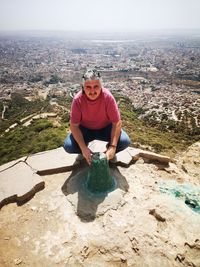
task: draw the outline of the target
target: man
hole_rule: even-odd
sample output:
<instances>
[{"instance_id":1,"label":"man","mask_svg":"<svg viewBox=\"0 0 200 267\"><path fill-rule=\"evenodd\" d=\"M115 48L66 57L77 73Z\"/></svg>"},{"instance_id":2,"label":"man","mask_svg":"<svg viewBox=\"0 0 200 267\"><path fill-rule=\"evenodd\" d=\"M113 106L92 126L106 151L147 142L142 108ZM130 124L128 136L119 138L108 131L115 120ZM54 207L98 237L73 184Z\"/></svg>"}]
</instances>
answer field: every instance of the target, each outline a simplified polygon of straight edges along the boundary
<instances>
[{"instance_id":1,"label":"man","mask_svg":"<svg viewBox=\"0 0 200 267\"><path fill-rule=\"evenodd\" d=\"M87 70L83 76L82 91L78 92L75 96L72 103L70 117L70 128L71 132L64 141L64 149L69 153L81 153L89 165L91 164L91 152L88 147L88 143L95 139L108 142L106 152L107 160L111 160L115 155L115 153L125 149L129 146L130 140L127 134L121 128L122 124L118 107L114 98L110 91L102 87L101 74L94 69L92 70Z\"/></svg>"}]
</instances>

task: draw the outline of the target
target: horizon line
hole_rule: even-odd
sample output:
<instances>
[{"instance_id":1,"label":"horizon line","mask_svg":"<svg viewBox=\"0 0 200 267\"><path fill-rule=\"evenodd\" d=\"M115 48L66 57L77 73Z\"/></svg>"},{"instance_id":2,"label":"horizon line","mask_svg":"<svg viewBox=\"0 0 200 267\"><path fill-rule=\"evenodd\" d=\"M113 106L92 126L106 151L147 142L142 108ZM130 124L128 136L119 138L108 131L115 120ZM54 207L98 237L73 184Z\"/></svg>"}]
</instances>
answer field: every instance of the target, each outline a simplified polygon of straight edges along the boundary
<instances>
[{"instance_id":1,"label":"horizon line","mask_svg":"<svg viewBox=\"0 0 200 267\"><path fill-rule=\"evenodd\" d=\"M102 29L0 29L0 32L37 32L35 31L42 32L98 32L106 32L104 33L111 32L134 32L158 31L198 31L200 30L200 26L199 28L153 28L129 29L106 29L108 30Z\"/></svg>"}]
</instances>

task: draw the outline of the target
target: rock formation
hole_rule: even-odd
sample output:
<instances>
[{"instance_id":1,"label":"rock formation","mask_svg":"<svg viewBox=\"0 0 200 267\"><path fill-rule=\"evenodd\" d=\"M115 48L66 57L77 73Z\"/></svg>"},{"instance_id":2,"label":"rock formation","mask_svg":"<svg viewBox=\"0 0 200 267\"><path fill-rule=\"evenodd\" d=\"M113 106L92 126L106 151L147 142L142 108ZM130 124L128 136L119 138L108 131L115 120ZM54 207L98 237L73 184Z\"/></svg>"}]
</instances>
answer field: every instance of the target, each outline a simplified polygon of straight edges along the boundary
<instances>
[{"instance_id":1,"label":"rock formation","mask_svg":"<svg viewBox=\"0 0 200 267\"><path fill-rule=\"evenodd\" d=\"M115 190L105 195L96 196L87 192L84 182L88 173L88 167L84 161L76 161L76 155L69 155L61 148L29 156L7 164L0 166L0 266L8 267L17 265L26 266L106 267L143 267L200 266L200 203L200 142L192 146L176 160L157 154L132 148L129 148L122 152L118 153L116 163L110 163L110 171L116 182ZM102 152L105 148L105 144L101 142L92 142L89 147L94 151Z\"/></svg>"}]
</instances>

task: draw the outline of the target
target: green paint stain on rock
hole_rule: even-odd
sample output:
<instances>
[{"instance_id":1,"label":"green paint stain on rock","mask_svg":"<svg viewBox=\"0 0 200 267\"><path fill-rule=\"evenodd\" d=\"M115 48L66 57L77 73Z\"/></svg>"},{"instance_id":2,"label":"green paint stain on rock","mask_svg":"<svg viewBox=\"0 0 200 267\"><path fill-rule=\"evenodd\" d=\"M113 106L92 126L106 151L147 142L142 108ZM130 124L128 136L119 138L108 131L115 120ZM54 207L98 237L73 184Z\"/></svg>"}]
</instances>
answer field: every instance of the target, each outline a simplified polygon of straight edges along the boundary
<instances>
[{"instance_id":1,"label":"green paint stain on rock","mask_svg":"<svg viewBox=\"0 0 200 267\"><path fill-rule=\"evenodd\" d=\"M194 211L200 214L200 188L194 185L190 184L178 184L177 182L171 181L167 181L169 182L163 182L160 186L160 192L169 194L174 196L183 200L187 206L188 206Z\"/></svg>"}]
</instances>

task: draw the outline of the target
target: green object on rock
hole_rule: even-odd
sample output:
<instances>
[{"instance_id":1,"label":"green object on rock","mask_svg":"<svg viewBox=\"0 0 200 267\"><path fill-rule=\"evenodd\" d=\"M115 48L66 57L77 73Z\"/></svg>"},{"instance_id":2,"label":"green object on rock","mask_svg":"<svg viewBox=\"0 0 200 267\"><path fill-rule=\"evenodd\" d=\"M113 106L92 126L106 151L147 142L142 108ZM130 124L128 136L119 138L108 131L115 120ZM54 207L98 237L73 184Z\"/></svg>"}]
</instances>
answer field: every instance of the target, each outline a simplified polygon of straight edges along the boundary
<instances>
[{"instance_id":1,"label":"green object on rock","mask_svg":"<svg viewBox=\"0 0 200 267\"><path fill-rule=\"evenodd\" d=\"M99 153L94 153L92 156L92 162L89 169L88 176L86 182L86 186L88 190L92 193L107 193L113 189L115 185L114 178L110 175L109 165L104 153L101 153L97 152Z\"/></svg>"}]
</instances>

